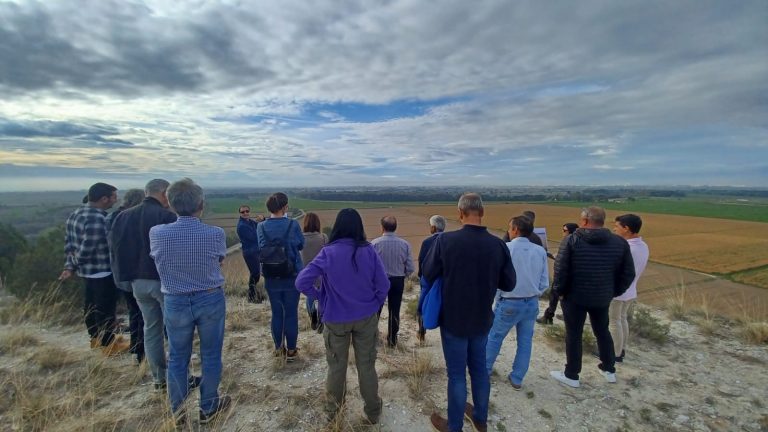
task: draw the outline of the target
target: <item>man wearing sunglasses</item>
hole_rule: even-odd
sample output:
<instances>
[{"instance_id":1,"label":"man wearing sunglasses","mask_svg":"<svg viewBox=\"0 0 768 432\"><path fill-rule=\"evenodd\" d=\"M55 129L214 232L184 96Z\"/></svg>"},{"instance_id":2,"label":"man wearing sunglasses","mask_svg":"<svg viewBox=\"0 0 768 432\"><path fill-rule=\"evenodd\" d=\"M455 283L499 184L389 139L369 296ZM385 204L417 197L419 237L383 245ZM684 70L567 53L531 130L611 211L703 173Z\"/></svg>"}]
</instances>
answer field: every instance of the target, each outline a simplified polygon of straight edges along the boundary
<instances>
[{"instance_id":1,"label":"man wearing sunglasses","mask_svg":"<svg viewBox=\"0 0 768 432\"><path fill-rule=\"evenodd\" d=\"M242 205L239 209L239 218L237 226L237 233L241 242L242 250L242 254L250 274L248 286L248 301L252 303L262 303L266 298L266 294L263 288L259 289L257 285L260 279L259 244L258 246L257 228L258 224L264 219L262 215L257 215L253 220L251 217L251 208L247 205Z\"/></svg>"}]
</instances>

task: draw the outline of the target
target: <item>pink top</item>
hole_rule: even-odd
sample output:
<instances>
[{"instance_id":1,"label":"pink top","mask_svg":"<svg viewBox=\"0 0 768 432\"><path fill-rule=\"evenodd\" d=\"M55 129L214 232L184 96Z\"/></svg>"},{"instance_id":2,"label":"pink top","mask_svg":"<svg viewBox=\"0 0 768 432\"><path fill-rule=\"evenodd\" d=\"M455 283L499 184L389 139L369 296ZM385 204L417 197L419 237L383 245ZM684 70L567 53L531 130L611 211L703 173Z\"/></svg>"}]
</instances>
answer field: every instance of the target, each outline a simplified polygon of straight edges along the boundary
<instances>
[{"instance_id":1,"label":"pink top","mask_svg":"<svg viewBox=\"0 0 768 432\"><path fill-rule=\"evenodd\" d=\"M628 239L627 242L629 243L631 254L633 258L635 270L635 277L632 283L625 293L615 298L615 300L626 301L634 299L637 297L637 283L641 275L645 269L649 258L649 249L646 243L642 239L642 237Z\"/></svg>"}]
</instances>

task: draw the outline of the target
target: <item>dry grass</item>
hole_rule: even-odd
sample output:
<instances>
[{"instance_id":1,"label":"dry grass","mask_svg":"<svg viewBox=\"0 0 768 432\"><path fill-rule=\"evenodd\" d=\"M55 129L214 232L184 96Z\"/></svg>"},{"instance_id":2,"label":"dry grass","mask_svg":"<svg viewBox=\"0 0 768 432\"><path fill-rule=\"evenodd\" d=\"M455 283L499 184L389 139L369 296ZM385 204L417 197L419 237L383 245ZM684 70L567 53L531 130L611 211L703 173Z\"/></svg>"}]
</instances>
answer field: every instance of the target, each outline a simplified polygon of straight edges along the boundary
<instances>
[{"instance_id":1,"label":"dry grass","mask_svg":"<svg viewBox=\"0 0 768 432\"><path fill-rule=\"evenodd\" d=\"M246 331L252 327L253 321L252 316L253 312L248 310L247 304L244 300L240 300L235 303L234 307L227 311L226 322L227 320L227 330L235 332Z\"/></svg>"},{"instance_id":2,"label":"dry grass","mask_svg":"<svg viewBox=\"0 0 768 432\"><path fill-rule=\"evenodd\" d=\"M688 306L686 296L686 287L685 283L681 281L672 292L672 295L667 305L667 310L670 318L676 320L683 320L687 319L689 311L687 309Z\"/></svg>"},{"instance_id":3,"label":"dry grass","mask_svg":"<svg viewBox=\"0 0 768 432\"><path fill-rule=\"evenodd\" d=\"M414 351L412 358L405 366L408 388L412 397L416 399L423 397L427 379L429 375L437 371L432 358L428 353Z\"/></svg>"},{"instance_id":4,"label":"dry grass","mask_svg":"<svg viewBox=\"0 0 768 432\"><path fill-rule=\"evenodd\" d=\"M711 307L712 303L710 297L706 295L702 295L698 304L693 313L698 317L695 321L704 335L710 336L715 334L720 325L716 320L716 317Z\"/></svg>"},{"instance_id":5,"label":"dry grass","mask_svg":"<svg viewBox=\"0 0 768 432\"><path fill-rule=\"evenodd\" d=\"M37 297L31 297L23 301L14 301L0 309L0 324L13 325L23 325L31 322L49 325L66 326L78 325L82 323L82 312L81 307L74 302L60 300L59 291L62 285L60 284L52 284L46 293Z\"/></svg>"},{"instance_id":6,"label":"dry grass","mask_svg":"<svg viewBox=\"0 0 768 432\"><path fill-rule=\"evenodd\" d=\"M768 322L753 322L744 324L741 334L744 340L749 343L758 345L763 344L768 344Z\"/></svg>"},{"instance_id":7,"label":"dry grass","mask_svg":"<svg viewBox=\"0 0 768 432\"><path fill-rule=\"evenodd\" d=\"M40 369L49 371L58 370L77 362L81 359L78 358L68 350L55 346L47 346L36 351L31 358L40 368Z\"/></svg>"},{"instance_id":8,"label":"dry grass","mask_svg":"<svg viewBox=\"0 0 768 432\"><path fill-rule=\"evenodd\" d=\"M419 300L420 299L417 298L407 301L406 306L406 314L415 320L419 319L418 318L418 304Z\"/></svg>"},{"instance_id":9,"label":"dry grass","mask_svg":"<svg viewBox=\"0 0 768 432\"><path fill-rule=\"evenodd\" d=\"M0 354L5 354L7 353L14 354L22 348L35 346L39 345L40 341L34 334L27 330L22 328L14 328L7 331L0 339Z\"/></svg>"},{"instance_id":10,"label":"dry grass","mask_svg":"<svg viewBox=\"0 0 768 432\"><path fill-rule=\"evenodd\" d=\"M557 349L562 351L564 349L565 339L565 327L561 324L554 324L546 326L543 334L546 340ZM585 352L596 349L596 340L591 328L590 329L586 323L582 335L582 347Z\"/></svg>"}]
</instances>

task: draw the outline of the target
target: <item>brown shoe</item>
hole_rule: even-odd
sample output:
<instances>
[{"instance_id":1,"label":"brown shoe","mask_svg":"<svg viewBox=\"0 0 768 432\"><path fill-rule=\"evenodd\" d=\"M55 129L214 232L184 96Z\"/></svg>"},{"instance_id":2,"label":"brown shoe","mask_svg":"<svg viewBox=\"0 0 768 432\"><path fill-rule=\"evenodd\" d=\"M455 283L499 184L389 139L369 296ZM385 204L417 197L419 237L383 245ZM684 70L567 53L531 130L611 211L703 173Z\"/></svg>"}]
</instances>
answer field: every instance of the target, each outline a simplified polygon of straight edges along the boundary
<instances>
[{"instance_id":1,"label":"brown shoe","mask_svg":"<svg viewBox=\"0 0 768 432\"><path fill-rule=\"evenodd\" d=\"M430 419L434 430L438 432L450 432L447 419L443 418L443 417L436 413L432 413Z\"/></svg>"},{"instance_id":2,"label":"brown shoe","mask_svg":"<svg viewBox=\"0 0 768 432\"><path fill-rule=\"evenodd\" d=\"M465 406L464 414L466 419L470 421L473 427L476 432L487 432L488 428L487 427L487 423L477 423L473 417L473 412L474 408L472 404L467 402Z\"/></svg>"},{"instance_id":3,"label":"brown shoe","mask_svg":"<svg viewBox=\"0 0 768 432\"><path fill-rule=\"evenodd\" d=\"M102 350L103 354L107 356L113 356L121 354L129 351L130 347L130 342L119 337L115 337L112 342L108 345L103 347Z\"/></svg>"}]
</instances>

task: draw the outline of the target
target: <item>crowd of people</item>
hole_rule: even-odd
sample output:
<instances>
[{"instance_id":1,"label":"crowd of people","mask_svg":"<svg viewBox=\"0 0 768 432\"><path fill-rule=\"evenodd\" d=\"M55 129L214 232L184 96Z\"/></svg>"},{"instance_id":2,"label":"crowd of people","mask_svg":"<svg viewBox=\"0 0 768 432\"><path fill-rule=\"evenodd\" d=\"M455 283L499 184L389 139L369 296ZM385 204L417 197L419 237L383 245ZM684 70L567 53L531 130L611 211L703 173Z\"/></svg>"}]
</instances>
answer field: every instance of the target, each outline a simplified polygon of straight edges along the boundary
<instances>
[{"instance_id":1,"label":"crowd of people","mask_svg":"<svg viewBox=\"0 0 768 432\"><path fill-rule=\"evenodd\" d=\"M530 211L511 218L503 240L495 236L483 225L484 207L480 194L466 192L458 201L457 216L462 228L447 232L446 216L436 215L429 218L430 235L422 243L415 269L409 243L397 235L397 218L388 215L381 219L381 236L368 241L360 214L353 208L339 210L329 235L322 233L320 219L315 213L304 214L303 227L290 216L288 197L279 191L265 200L269 216L252 217L249 205L240 206L237 229L249 274L248 302L270 301L274 355L292 363L298 358L298 314L300 294L304 294L311 328L323 334L327 361L326 412L331 421L344 404L349 349L352 345L365 417L370 424L379 423L383 406L376 368L379 317L386 302L388 311L386 345L396 348L400 331L400 309L407 277L418 274L423 295L436 286L441 295L438 323L447 376L447 419L434 412L429 420L437 431L461 431L466 417L477 431L486 431L493 365L510 330L516 329L516 353L507 378L512 390L522 390L530 362L535 324L552 324L559 301L566 330L566 363L563 371L551 371L552 379L577 389L582 366L582 333L587 315L597 340L600 372L610 384L616 382L616 362L624 362L629 335L628 314L637 296L637 281L648 261L648 248L639 235L643 220L631 213L615 217L613 232L604 227L606 212L600 207L582 208L578 223L563 223L563 239L555 256L547 251L546 230L534 226L535 214ZM117 201L117 188L101 182L92 185L84 202L67 220L65 245L66 261L61 280L77 274L84 280L85 322L93 348L100 347L107 356L131 351L139 362L147 359L156 391L166 391L176 423L187 421L184 400L199 386L199 420L204 425L229 408L232 398L220 393L226 308L221 265L227 254L225 230L201 222L205 196L201 187L187 178L171 183L161 179L150 180L144 190L129 190L117 211L106 213ZM124 340L117 330L115 311L119 293L128 304L130 341ZM189 373L195 331L199 339L201 377ZM549 306L539 319L539 299L549 289ZM416 336L423 342L427 331L420 317ZM547 258L554 259L554 276L550 284ZM467 402L467 370L469 374L472 403Z\"/></svg>"}]
</instances>

